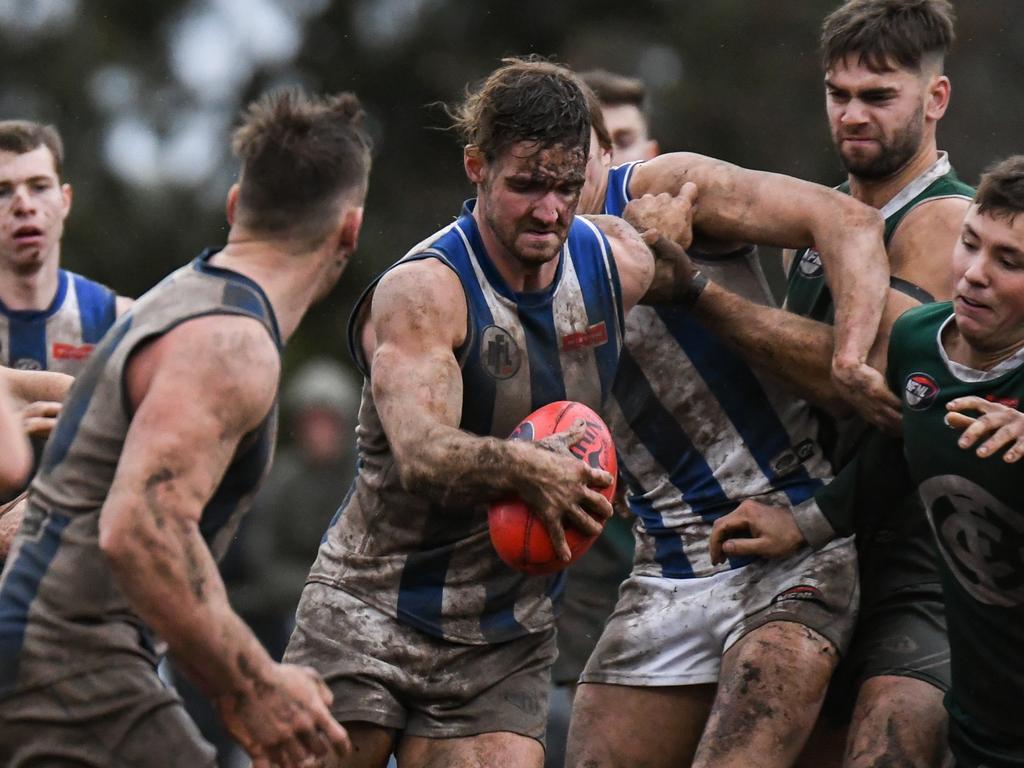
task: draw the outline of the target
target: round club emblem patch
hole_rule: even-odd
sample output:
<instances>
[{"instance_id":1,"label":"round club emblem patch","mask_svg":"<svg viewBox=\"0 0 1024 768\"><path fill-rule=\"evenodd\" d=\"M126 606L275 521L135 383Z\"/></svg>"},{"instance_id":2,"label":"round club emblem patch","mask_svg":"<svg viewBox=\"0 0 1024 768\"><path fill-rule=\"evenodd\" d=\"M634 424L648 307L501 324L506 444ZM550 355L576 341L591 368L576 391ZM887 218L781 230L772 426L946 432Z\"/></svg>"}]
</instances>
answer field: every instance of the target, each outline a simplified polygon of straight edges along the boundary
<instances>
[{"instance_id":1,"label":"round club emblem patch","mask_svg":"<svg viewBox=\"0 0 1024 768\"><path fill-rule=\"evenodd\" d=\"M480 352L481 363L489 375L496 379L509 379L519 370L521 363L521 351L510 333L497 325L488 325L483 331L481 339Z\"/></svg>"},{"instance_id":2,"label":"round club emblem patch","mask_svg":"<svg viewBox=\"0 0 1024 768\"><path fill-rule=\"evenodd\" d=\"M798 267L802 276L809 278L816 278L822 276L823 270L820 254L815 250L809 249L801 256Z\"/></svg>"},{"instance_id":3,"label":"round club emblem patch","mask_svg":"<svg viewBox=\"0 0 1024 768\"><path fill-rule=\"evenodd\" d=\"M1007 607L1024 605L1024 521L1018 512L969 479L954 474L931 477L920 485L920 494L939 544L941 554L960 586L975 599L984 604Z\"/></svg>"},{"instance_id":4,"label":"round club emblem patch","mask_svg":"<svg viewBox=\"0 0 1024 768\"><path fill-rule=\"evenodd\" d=\"M939 386L932 377L926 373L912 373L906 380L904 398L909 408L913 410L925 410L933 404L939 391Z\"/></svg>"}]
</instances>

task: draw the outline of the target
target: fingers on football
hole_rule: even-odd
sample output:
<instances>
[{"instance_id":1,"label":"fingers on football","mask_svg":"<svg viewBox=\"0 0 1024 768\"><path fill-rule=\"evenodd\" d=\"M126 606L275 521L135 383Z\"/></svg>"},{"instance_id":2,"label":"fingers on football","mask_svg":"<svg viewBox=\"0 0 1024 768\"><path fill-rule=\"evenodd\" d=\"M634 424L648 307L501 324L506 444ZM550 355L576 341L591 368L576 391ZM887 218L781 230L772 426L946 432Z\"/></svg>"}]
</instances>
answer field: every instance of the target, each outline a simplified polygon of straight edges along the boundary
<instances>
[{"instance_id":1,"label":"fingers on football","mask_svg":"<svg viewBox=\"0 0 1024 768\"><path fill-rule=\"evenodd\" d=\"M547 515L541 516L552 543L553 548L559 559L568 562L571 558L571 551L567 543L563 526L561 520ZM572 510L567 514L572 515Z\"/></svg>"},{"instance_id":2,"label":"fingers on football","mask_svg":"<svg viewBox=\"0 0 1024 768\"><path fill-rule=\"evenodd\" d=\"M590 520L584 526L578 526L586 533L593 535L600 533L602 527L598 521L605 521L613 514L614 510L611 502L602 494L584 486L581 507L589 514L584 515Z\"/></svg>"}]
</instances>

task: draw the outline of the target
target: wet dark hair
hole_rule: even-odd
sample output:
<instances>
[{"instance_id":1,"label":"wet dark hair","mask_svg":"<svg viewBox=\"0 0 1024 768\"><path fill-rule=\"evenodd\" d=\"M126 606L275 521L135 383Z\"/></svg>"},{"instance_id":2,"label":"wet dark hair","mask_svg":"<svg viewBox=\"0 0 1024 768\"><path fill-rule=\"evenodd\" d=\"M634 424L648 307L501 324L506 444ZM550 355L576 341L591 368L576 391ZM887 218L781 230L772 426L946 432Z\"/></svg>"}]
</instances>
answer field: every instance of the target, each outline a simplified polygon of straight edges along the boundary
<instances>
[{"instance_id":1,"label":"wet dark hair","mask_svg":"<svg viewBox=\"0 0 1024 768\"><path fill-rule=\"evenodd\" d=\"M6 120L0 122L0 150L20 154L30 152L42 146L48 147L53 157L57 178L61 176L64 157L63 143L56 126L24 120Z\"/></svg>"},{"instance_id":2,"label":"wet dark hair","mask_svg":"<svg viewBox=\"0 0 1024 768\"><path fill-rule=\"evenodd\" d=\"M489 75L477 89L468 91L462 103L450 110L454 128L458 130L466 144L477 147L488 161L494 161L508 146L521 141L535 142L542 148L561 144L571 147L582 147L585 156L589 150L591 119L586 96L576 76L566 68L538 57L503 59L502 66Z\"/></svg>"},{"instance_id":3,"label":"wet dark hair","mask_svg":"<svg viewBox=\"0 0 1024 768\"><path fill-rule=\"evenodd\" d=\"M981 177L973 202L978 206L978 213L987 214L995 218L1008 218L1012 220L1016 215L1024 211L1024 155L1014 155L990 166Z\"/></svg>"},{"instance_id":4,"label":"wet dark hair","mask_svg":"<svg viewBox=\"0 0 1024 768\"><path fill-rule=\"evenodd\" d=\"M855 54L859 63L876 72L889 71L894 64L906 69L920 71L927 58L941 68L943 59L955 40L955 12L949 0L849 0L824 19L821 37L821 52L824 68L828 69L841 59Z\"/></svg>"},{"instance_id":5,"label":"wet dark hair","mask_svg":"<svg viewBox=\"0 0 1024 768\"><path fill-rule=\"evenodd\" d=\"M371 141L364 127L365 115L356 96L348 92L327 96L308 95L298 88L287 88L270 92L248 106L232 138L232 148L242 163L238 213L244 226L269 233L302 232L315 242L324 238L340 197L365 195L370 164Z\"/></svg>"}]
</instances>

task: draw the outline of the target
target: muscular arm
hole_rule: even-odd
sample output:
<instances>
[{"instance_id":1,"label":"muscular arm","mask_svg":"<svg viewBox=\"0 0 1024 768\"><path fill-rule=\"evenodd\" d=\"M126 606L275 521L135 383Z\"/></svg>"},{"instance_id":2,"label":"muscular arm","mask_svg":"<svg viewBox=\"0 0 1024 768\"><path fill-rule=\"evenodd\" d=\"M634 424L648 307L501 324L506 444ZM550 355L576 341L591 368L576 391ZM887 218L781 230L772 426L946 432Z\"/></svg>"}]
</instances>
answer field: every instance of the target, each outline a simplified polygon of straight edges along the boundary
<instances>
[{"instance_id":1,"label":"muscular arm","mask_svg":"<svg viewBox=\"0 0 1024 768\"><path fill-rule=\"evenodd\" d=\"M251 632L231 609L217 567L199 529L200 518L242 438L266 416L275 395L279 361L272 342L260 324L251 318L215 316L186 322L135 354L126 371L128 394L135 410L116 474L100 517L100 544L120 589L141 618L162 637L189 677L210 696L249 695L263 683L263 673L271 661Z\"/></svg>"},{"instance_id":2,"label":"muscular arm","mask_svg":"<svg viewBox=\"0 0 1024 768\"><path fill-rule=\"evenodd\" d=\"M587 533L597 533L601 528L581 507L592 509L602 519L611 512L606 500L587 485L608 486L611 477L574 459L538 448L534 444L473 435L458 429L462 408L462 376L453 350L463 342L467 326L467 305L458 277L438 261L426 260L401 265L385 275L375 290L371 310L372 333L363 333L367 359L372 360L370 374L374 400L405 489L431 497L442 504L475 504L517 492L546 523L558 551L569 557L560 522L565 515Z\"/></svg>"},{"instance_id":3,"label":"muscular arm","mask_svg":"<svg viewBox=\"0 0 1024 768\"><path fill-rule=\"evenodd\" d=\"M814 246L821 254L836 305L833 353L839 366L865 363L879 327L890 270L882 241L883 223L879 212L842 194L819 185L786 176L744 169L718 160L687 153L665 154L636 168L630 190L634 197L648 193L675 192L688 180L697 184L700 201L693 214L693 228L698 235L731 242L747 242L789 248Z\"/></svg>"}]
</instances>

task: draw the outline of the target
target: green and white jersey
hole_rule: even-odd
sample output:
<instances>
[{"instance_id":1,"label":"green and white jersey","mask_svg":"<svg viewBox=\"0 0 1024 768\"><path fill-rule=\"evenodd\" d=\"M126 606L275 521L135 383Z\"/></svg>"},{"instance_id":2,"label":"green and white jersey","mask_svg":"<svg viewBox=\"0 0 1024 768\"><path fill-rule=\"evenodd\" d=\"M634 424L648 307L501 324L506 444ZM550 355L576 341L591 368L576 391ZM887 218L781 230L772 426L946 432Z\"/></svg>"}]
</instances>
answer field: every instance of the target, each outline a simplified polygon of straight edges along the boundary
<instances>
[{"instance_id":1,"label":"green and white jersey","mask_svg":"<svg viewBox=\"0 0 1024 768\"><path fill-rule=\"evenodd\" d=\"M952 662L952 688L946 698L950 717L950 741L960 765L994 768L1024 765L1024 558L1024 464L1006 464L1000 454L984 459L958 447L959 432L945 425L946 404L955 398L974 395L1019 409L1024 395L1024 348L990 371L978 371L949 360L940 340L944 330L954 319L950 302L918 307L904 314L894 326L890 345L888 369L889 384L902 400L906 468L924 503L930 523L939 544Z\"/></svg>"},{"instance_id":2,"label":"green and white jersey","mask_svg":"<svg viewBox=\"0 0 1024 768\"><path fill-rule=\"evenodd\" d=\"M955 197L971 200L974 194L974 189L960 180L951 166L947 154L941 151L938 161L910 182L881 209L885 220L884 241L887 247L898 225L908 213L923 203L937 199ZM796 253L789 268L786 302L787 309L800 315L831 324L834 320L834 306L831 294L824 278L824 271L820 255L815 249L803 249ZM849 182L845 182L836 189L848 194L850 190Z\"/></svg>"}]
</instances>

